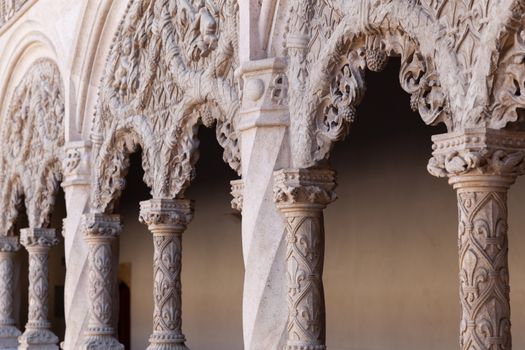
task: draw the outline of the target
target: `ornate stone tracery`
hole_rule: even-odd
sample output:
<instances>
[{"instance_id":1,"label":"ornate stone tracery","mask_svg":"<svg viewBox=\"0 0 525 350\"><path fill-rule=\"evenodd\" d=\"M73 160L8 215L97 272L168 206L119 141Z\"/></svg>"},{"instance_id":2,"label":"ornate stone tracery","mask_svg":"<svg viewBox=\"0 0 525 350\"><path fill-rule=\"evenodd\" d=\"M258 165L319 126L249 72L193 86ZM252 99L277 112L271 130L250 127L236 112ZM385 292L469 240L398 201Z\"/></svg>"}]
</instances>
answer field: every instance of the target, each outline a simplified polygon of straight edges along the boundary
<instances>
[{"instance_id":1,"label":"ornate stone tracery","mask_svg":"<svg viewBox=\"0 0 525 350\"><path fill-rule=\"evenodd\" d=\"M64 100L63 89L59 71L56 65L48 59L40 59L32 65L14 92L12 99L2 131L3 139L7 141L2 149L2 159L0 163L5 176L0 184L2 188L2 207L8 208L0 217L0 223L6 233L12 234L13 226L23 195L29 221L31 227L44 228L49 225L50 215L54 206L55 195L59 188L59 182L62 176L62 165L64 138Z\"/></svg>"},{"instance_id":2,"label":"ornate stone tracery","mask_svg":"<svg viewBox=\"0 0 525 350\"><path fill-rule=\"evenodd\" d=\"M152 188L152 195L156 198L173 198L181 196L194 175L193 167L198 157L198 143L197 134L199 125L216 128L218 141L225 150L225 160L237 171L240 166L235 128L239 99L233 72L237 64L237 4L234 0L216 1L135 0L130 2L127 12L116 37L106 68L106 74L101 91L93 131L95 162L100 170L95 176L102 187L94 190L93 205L97 210L110 211L121 189L127 166L127 155L140 146L143 152L144 181Z\"/></svg>"}]
</instances>

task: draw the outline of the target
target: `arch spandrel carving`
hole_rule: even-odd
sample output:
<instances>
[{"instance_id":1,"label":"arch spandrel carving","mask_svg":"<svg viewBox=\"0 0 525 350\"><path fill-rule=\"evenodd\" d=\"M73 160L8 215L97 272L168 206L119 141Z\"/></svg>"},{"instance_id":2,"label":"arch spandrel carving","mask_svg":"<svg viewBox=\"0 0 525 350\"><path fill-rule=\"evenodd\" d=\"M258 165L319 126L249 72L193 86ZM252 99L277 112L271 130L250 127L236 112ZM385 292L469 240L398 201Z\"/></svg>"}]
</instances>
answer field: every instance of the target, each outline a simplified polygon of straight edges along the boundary
<instances>
[{"instance_id":1,"label":"arch spandrel carving","mask_svg":"<svg viewBox=\"0 0 525 350\"><path fill-rule=\"evenodd\" d=\"M1 226L6 234L12 234L13 226L23 197L25 202L30 227L44 228L48 226L56 195L62 175L61 162L63 153L64 139L63 123L64 119L64 96L62 83L59 70L55 63L47 59L39 59L31 66L15 90L11 99L3 130L3 139L7 141L2 149L2 157L1 164L5 177L1 184L2 195L1 199L3 208L10 208L1 215Z\"/></svg>"},{"instance_id":2,"label":"arch spandrel carving","mask_svg":"<svg viewBox=\"0 0 525 350\"><path fill-rule=\"evenodd\" d=\"M93 126L93 137L97 171L95 182L103 184L94 191L92 206L99 211L111 211L122 188L128 154L139 146L143 149L144 180L152 189L152 196L159 198L173 198L181 196L195 174L193 168L198 156L198 141L196 137L199 125L211 126L215 124L218 141L225 150L225 159L237 171L240 167L239 152L234 128L239 107L239 95L234 76L234 70L238 66L237 43L237 2L233 0L202 1L151 0L147 1L131 1L117 34L107 63L105 77L102 83L97 110ZM133 136L126 136L128 130Z\"/></svg>"},{"instance_id":3,"label":"arch spandrel carving","mask_svg":"<svg viewBox=\"0 0 525 350\"><path fill-rule=\"evenodd\" d=\"M288 3L288 22L285 32L285 53L289 59L288 79L290 83L290 112L294 166L306 168L327 160L333 142L345 136L365 91L365 66L374 71L382 70L389 56L401 56L400 82L403 89L412 95L411 107L419 113L426 124L445 123L450 131L480 127L501 128L516 118L511 111L504 112L512 100L516 105L521 97L520 82L524 82L514 68L505 68L503 72L495 74L500 48L508 45L508 31L523 13L522 5L517 1L496 2L489 0L465 2L460 0L439 1L435 0L409 1L367 0L352 1L332 0L312 0ZM513 85L504 81L513 80ZM506 90L502 86L511 87Z\"/></svg>"}]
</instances>

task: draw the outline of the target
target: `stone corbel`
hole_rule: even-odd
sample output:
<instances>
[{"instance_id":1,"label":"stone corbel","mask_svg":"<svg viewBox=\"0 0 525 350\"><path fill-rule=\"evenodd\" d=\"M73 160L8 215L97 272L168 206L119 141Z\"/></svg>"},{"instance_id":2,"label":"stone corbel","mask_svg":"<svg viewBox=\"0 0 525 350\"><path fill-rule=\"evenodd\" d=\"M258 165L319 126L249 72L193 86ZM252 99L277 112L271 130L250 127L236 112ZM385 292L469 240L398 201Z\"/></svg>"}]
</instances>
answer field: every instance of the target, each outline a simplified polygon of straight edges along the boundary
<instances>
[{"instance_id":1,"label":"stone corbel","mask_svg":"<svg viewBox=\"0 0 525 350\"><path fill-rule=\"evenodd\" d=\"M230 182L231 186L231 192L230 192L233 198L231 202L232 209L233 209L239 212L242 212L243 204L244 182L242 179L238 179L240 180L234 180Z\"/></svg>"}]
</instances>

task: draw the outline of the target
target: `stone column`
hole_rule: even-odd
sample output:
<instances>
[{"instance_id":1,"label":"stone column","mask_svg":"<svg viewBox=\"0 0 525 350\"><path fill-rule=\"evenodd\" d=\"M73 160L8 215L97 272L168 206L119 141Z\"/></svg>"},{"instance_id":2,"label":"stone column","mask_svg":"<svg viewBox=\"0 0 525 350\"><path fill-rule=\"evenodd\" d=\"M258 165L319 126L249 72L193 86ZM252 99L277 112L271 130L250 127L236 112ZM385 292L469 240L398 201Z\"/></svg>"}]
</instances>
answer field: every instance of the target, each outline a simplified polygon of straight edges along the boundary
<instances>
[{"instance_id":1,"label":"stone column","mask_svg":"<svg viewBox=\"0 0 525 350\"><path fill-rule=\"evenodd\" d=\"M511 335L508 258L507 221L507 191L518 175L525 171L525 134L521 133L486 129L477 129L462 132L433 136L434 146L433 158L429 162L428 170L434 175L449 178L449 182L457 192L459 220L459 227L458 231L460 298L462 313L460 325L460 345L462 350L512 350Z\"/></svg>"},{"instance_id":2,"label":"stone column","mask_svg":"<svg viewBox=\"0 0 525 350\"><path fill-rule=\"evenodd\" d=\"M117 237L121 230L120 219L118 215L94 214L85 214L83 218L83 222L85 233L85 239L89 247L89 292L90 310L88 327L85 333L82 348L84 350L123 350L124 346L118 342L115 336L115 331L113 327L113 290L116 277L113 268L113 258L112 243Z\"/></svg>"},{"instance_id":3,"label":"stone column","mask_svg":"<svg viewBox=\"0 0 525 350\"><path fill-rule=\"evenodd\" d=\"M64 302L66 328L64 340L61 346L64 350L78 349L82 346L83 336L88 323L89 313L89 279L88 246L84 238L84 232L82 226L82 215L89 210L89 199L91 180L90 152L91 146L89 142L78 141L65 144L65 156L63 160L63 170L64 176L62 184L65 194L67 217L63 222L63 230L66 268Z\"/></svg>"},{"instance_id":4,"label":"stone column","mask_svg":"<svg viewBox=\"0 0 525 350\"><path fill-rule=\"evenodd\" d=\"M244 90L237 130L240 134L242 167L242 177L244 184L242 191L242 236L243 258L245 268L243 298L243 337L245 350L257 350L280 349L284 346L287 315L285 260L285 229L281 214L273 201L273 171L289 166L288 136L287 129L289 125L287 69L285 60L281 58L273 58L263 60L244 62L240 68Z\"/></svg>"},{"instance_id":5,"label":"stone column","mask_svg":"<svg viewBox=\"0 0 525 350\"><path fill-rule=\"evenodd\" d=\"M58 338L50 329L51 325L48 319L48 288L49 280L48 261L50 248L58 243L55 229L31 228L21 229L21 243L27 250L29 254L29 308L28 319L25 332L19 338L20 350L30 349L31 350L58 350Z\"/></svg>"},{"instance_id":6,"label":"stone column","mask_svg":"<svg viewBox=\"0 0 525 350\"><path fill-rule=\"evenodd\" d=\"M14 316L15 264L14 258L16 253L20 248L18 237L10 236L2 236L0 239L0 349L11 350L16 350L18 346L18 338L22 333L16 328L16 324Z\"/></svg>"},{"instance_id":7,"label":"stone column","mask_svg":"<svg viewBox=\"0 0 525 350\"><path fill-rule=\"evenodd\" d=\"M322 279L324 258L324 232L323 209L335 199L335 174L332 170L318 169L299 169L297 170L283 170L275 172L275 186L274 191L276 204L286 219L286 255L288 290L288 310L287 341L285 349L290 350L325 350L325 307L323 283Z\"/></svg>"},{"instance_id":8,"label":"stone column","mask_svg":"<svg viewBox=\"0 0 525 350\"><path fill-rule=\"evenodd\" d=\"M140 221L148 225L149 230L153 233L154 251L154 300L153 333L149 339L150 344L147 350L187 350L185 343L185 338L182 332L182 318L181 281L182 235L192 218L193 209L191 200L153 199L141 202Z\"/></svg>"}]
</instances>

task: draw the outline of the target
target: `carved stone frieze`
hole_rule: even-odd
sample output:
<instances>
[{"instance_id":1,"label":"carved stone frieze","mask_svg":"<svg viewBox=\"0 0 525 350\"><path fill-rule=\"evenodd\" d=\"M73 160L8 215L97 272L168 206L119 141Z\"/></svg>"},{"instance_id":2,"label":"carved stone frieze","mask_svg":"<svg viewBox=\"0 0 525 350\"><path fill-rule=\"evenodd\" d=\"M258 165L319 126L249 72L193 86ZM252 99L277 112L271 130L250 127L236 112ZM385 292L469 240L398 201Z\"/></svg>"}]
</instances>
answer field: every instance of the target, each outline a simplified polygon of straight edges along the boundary
<instances>
[{"instance_id":1,"label":"carved stone frieze","mask_svg":"<svg viewBox=\"0 0 525 350\"><path fill-rule=\"evenodd\" d=\"M182 235L192 218L193 210L193 203L189 200L152 199L148 201L141 202L140 221L147 224L153 234L154 248L154 300L153 333L149 339L150 343L149 350L161 350L166 349L187 350L185 344L186 340L182 332L182 313L181 282L180 278L182 257Z\"/></svg>"},{"instance_id":2,"label":"carved stone frieze","mask_svg":"<svg viewBox=\"0 0 525 350\"><path fill-rule=\"evenodd\" d=\"M49 249L58 243L56 231L52 229L27 228L21 230L21 244L25 246L29 254L29 309L28 320L25 331L19 338L20 345L19 349L24 350L36 349L51 350L58 350L57 344L59 339L51 330L51 325L48 319L49 260Z\"/></svg>"},{"instance_id":3,"label":"carved stone frieze","mask_svg":"<svg viewBox=\"0 0 525 350\"><path fill-rule=\"evenodd\" d=\"M276 203L286 219L286 236L287 246L286 255L288 290L288 301L289 313L288 318L286 350L321 350L326 349L326 335L324 289L322 279L324 259L324 233L323 210L326 206L335 199L334 189L336 185L334 171L323 169L280 170L274 174L275 180L274 190Z\"/></svg>"},{"instance_id":4,"label":"carved stone frieze","mask_svg":"<svg viewBox=\"0 0 525 350\"><path fill-rule=\"evenodd\" d=\"M2 129L3 141L0 164L3 179L0 183L2 196L0 198L2 207L7 209L0 214L0 226L7 232L12 232L22 198L24 196L30 227L45 227L49 225L50 215L54 205L55 196L62 176L61 164L64 141L64 97L62 83L58 67L48 59L39 59L28 70L14 91Z\"/></svg>"},{"instance_id":5,"label":"carved stone frieze","mask_svg":"<svg viewBox=\"0 0 525 350\"><path fill-rule=\"evenodd\" d=\"M126 14L120 26L108 60L92 131L96 169L100 169L95 175L95 182L102 184L93 193L93 207L109 213L122 188L127 166L127 156L140 145L143 152L144 181L152 188L152 195L156 198L169 198L182 197L184 191L194 176L194 165L198 158L198 128L202 124L208 127L215 125L219 144L225 149L224 158L235 170L240 170L240 159L235 128L240 102L234 71L237 65L238 6L235 0L218 1L134 0L129 3Z\"/></svg>"}]
</instances>

